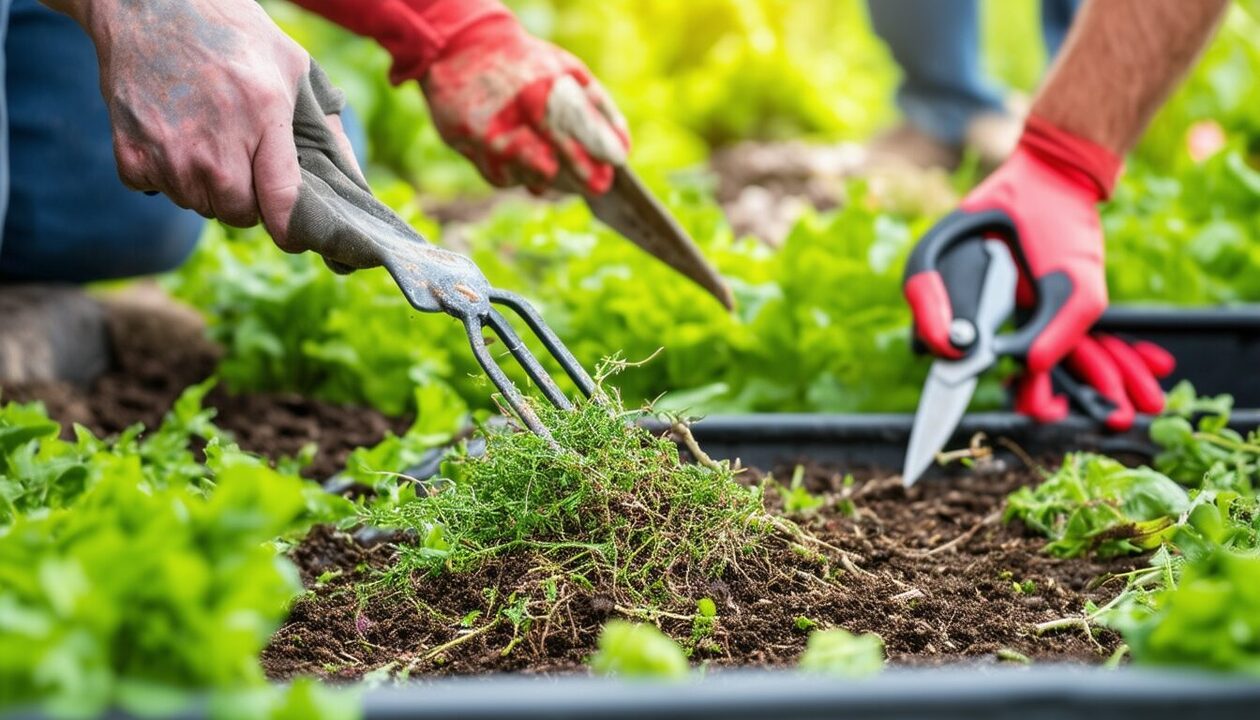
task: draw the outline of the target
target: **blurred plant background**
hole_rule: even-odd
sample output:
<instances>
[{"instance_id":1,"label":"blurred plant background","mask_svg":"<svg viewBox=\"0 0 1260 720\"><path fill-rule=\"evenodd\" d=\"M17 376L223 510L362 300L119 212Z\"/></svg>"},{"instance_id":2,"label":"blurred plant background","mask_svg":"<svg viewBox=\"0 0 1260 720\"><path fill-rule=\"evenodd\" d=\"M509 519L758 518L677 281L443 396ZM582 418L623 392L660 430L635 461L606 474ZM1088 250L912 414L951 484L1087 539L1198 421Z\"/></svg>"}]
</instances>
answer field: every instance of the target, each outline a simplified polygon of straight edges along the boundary
<instances>
[{"instance_id":1,"label":"blurred plant background","mask_svg":"<svg viewBox=\"0 0 1260 720\"><path fill-rule=\"evenodd\" d=\"M891 99L898 73L856 0L606 0L509 0L525 25L582 57L619 102L633 129L632 161L726 274L740 307L729 316L707 297L596 222L578 201L540 202L512 193L473 222L438 223L450 207L489 204L493 191L437 137L415 82L393 88L387 81L389 58L379 47L283 2L264 3L281 25L313 53L347 95L367 134L368 174L378 194L433 241L470 253L495 283L529 296L588 367L611 355L634 361L661 354L613 380L631 404L656 399L662 407L699 413L734 411L887 411L912 409L925 366L909 352L909 318L898 289L904 257L920 232L977 178L972 165L941 181L947 200L919 203L916 188L891 193L856 179L840 190L840 208L801 214L779 246L734 234L713 194L717 182L707 163L715 152L744 141L806 141L824 149L863 141L898 120ZM487 407L489 386L480 380L460 329L447 318L413 313L382 270L335 277L314 257L282 255L260 231L238 232L213 226L192 262L167 280L169 288L207 313L214 334L229 349L220 372L233 388L297 390L338 402L369 404L390 413L412 412L416 386L450 386L475 406ZM1129 160L1129 171L1105 213L1112 300L1201 305L1260 300L1260 170L1260 118L1248 104L1260 69L1260 1L1237 2L1216 41ZM1044 69L1036 1L984 2L985 61L994 77L1026 94L1033 91ZM976 401L987 406L1000 402L1000 390L991 383Z\"/></svg>"}]
</instances>

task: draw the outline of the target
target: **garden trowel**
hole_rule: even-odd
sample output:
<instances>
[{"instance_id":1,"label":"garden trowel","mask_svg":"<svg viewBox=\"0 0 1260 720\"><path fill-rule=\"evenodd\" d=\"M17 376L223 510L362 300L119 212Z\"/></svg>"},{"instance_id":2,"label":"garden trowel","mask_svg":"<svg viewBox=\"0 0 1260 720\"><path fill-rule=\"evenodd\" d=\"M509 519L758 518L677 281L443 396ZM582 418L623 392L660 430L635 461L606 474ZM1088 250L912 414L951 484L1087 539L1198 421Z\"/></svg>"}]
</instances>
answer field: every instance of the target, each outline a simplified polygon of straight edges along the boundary
<instances>
[{"instance_id":1,"label":"garden trowel","mask_svg":"<svg viewBox=\"0 0 1260 720\"><path fill-rule=\"evenodd\" d=\"M654 197L627 164L616 168L612 187L600 196L584 190L583 196L594 215L623 236L708 291L728 310L733 309L733 298L730 290L715 268L705 259L692 239L658 199Z\"/></svg>"}]
</instances>

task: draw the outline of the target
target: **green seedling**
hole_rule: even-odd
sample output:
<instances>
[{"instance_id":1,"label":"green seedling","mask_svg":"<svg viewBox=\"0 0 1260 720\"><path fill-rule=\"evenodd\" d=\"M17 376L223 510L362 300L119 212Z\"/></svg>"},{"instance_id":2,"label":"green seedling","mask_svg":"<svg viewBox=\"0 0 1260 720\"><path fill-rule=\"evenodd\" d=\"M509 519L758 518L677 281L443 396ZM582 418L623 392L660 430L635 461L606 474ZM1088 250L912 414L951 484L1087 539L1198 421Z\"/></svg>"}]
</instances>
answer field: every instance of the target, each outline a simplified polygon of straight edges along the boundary
<instances>
[{"instance_id":1,"label":"green seedling","mask_svg":"<svg viewBox=\"0 0 1260 720\"><path fill-rule=\"evenodd\" d=\"M1035 581L1031 580L1025 580L1021 582L1012 582L1012 590L1015 594L1028 596L1035 595L1038 589Z\"/></svg>"},{"instance_id":2,"label":"green seedling","mask_svg":"<svg viewBox=\"0 0 1260 720\"><path fill-rule=\"evenodd\" d=\"M717 608L713 600L709 598L702 598L697 603L697 610L692 622L691 646L695 647L711 637L716 629L717 621Z\"/></svg>"},{"instance_id":3,"label":"green seedling","mask_svg":"<svg viewBox=\"0 0 1260 720\"><path fill-rule=\"evenodd\" d=\"M1260 557L1224 549L1217 550L1185 563L1175 584L1153 594L1146 605L1132 605L1125 614L1111 617L1111 624L1123 632L1135 661L1142 664L1183 666L1187 665L1260 676Z\"/></svg>"},{"instance_id":4,"label":"green seedling","mask_svg":"<svg viewBox=\"0 0 1260 720\"><path fill-rule=\"evenodd\" d=\"M80 427L75 443L61 441L39 407L10 405L0 410L0 492L7 500L0 541L0 689L0 707L38 703L52 716L92 716L114 707L140 715L172 716L209 691L215 704L231 705L246 696L266 707L299 700L269 689L257 657L302 589L295 568L281 556L274 538L299 532L315 520L334 520L349 507L299 478L272 470L264 460L239 451L213 425L200 403L209 383L185 392L160 428L144 437L136 428L111 441L98 440ZM197 441L206 442L204 463L192 451ZM331 571L318 579L326 584L338 575Z\"/></svg>"},{"instance_id":5,"label":"green seedling","mask_svg":"<svg viewBox=\"0 0 1260 720\"><path fill-rule=\"evenodd\" d=\"M814 632L808 637L806 649L798 664L802 670L847 678L864 677L881 671L885 660L884 645L881 637L873 633L855 635L843 629L836 628Z\"/></svg>"},{"instance_id":6,"label":"green seedling","mask_svg":"<svg viewBox=\"0 0 1260 720\"><path fill-rule=\"evenodd\" d=\"M806 616L797 616L794 621L794 626L798 631L807 632L817 628L817 623Z\"/></svg>"},{"instance_id":7,"label":"green seedling","mask_svg":"<svg viewBox=\"0 0 1260 720\"><path fill-rule=\"evenodd\" d=\"M1121 632L1126 642L1107 662L1117 665L1127 652L1138 664L1191 665L1260 675L1260 578L1260 502L1253 491L1260 479L1260 432L1240 433L1228 429L1230 398L1197 398L1189 385L1181 384L1168 397L1168 413L1152 424L1151 437L1163 449L1156 461L1157 470L1128 471L1111 460L1088 460L1086 470L1070 457L1062 470L1039 488L1017 492L1010 500L1027 524L1056 538L1047 548L1063 552L1120 540L1114 548L1132 552L1148 545L1134 542L1134 531L1144 521L1168 526L1152 536L1160 541L1146 568L1111 577L1122 589L1102 606L1089 602L1080 615L1042 623L1034 629L1039 633L1070 629L1082 631L1092 639L1096 624ZM1169 489L1179 483L1190 486L1181 496ZM1128 524L1114 524L1121 514L1128 518ZM1105 535L1097 532L1109 524L1113 529ZM1100 520L1092 530L1084 520Z\"/></svg>"},{"instance_id":8,"label":"green seedling","mask_svg":"<svg viewBox=\"0 0 1260 720\"><path fill-rule=\"evenodd\" d=\"M343 575L344 571L337 569L330 570L326 570L317 577L316 582L316 587L319 588L324 586Z\"/></svg>"},{"instance_id":9,"label":"green seedling","mask_svg":"<svg viewBox=\"0 0 1260 720\"><path fill-rule=\"evenodd\" d=\"M787 487L776 484L784 505L784 512L790 515L807 514L814 512L824 504L824 498L812 494L803 487L803 482L805 470L803 466L798 465L794 468L791 480Z\"/></svg>"},{"instance_id":10,"label":"green seedling","mask_svg":"<svg viewBox=\"0 0 1260 720\"><path fill-rule=\"evenodd\" d=\"M614 620L605 625L598 638L598 651L590 660L590 667L595 674L634 678L681 679L689 675L689 665L683 649L653 625Z\"/></svg>"},{"instance_id":11,"label":"green seedling","mask_svg":"<svg viewBox=\"0 0 1260 720\"><path fill-rule=\"evenodd\" d=\"M1129 468L1112 459L1092 454L1074 454L1066 457L1061 468L1037 488L1021 488L1008 498L1004 519L1008 521L1018 519L1031 528L1052 538L1045 551L1061 557L1071 557L1091 553L1106 557L1153 549L1170 537L1180 514L1190 507L1190 499L1185 490L1169 478L1150 468Z\"/></svg>"},{"instance_id":12,"label":"green seedling","mask_svg":"<svg viewBox=\"0 0 1260 720\"><path fill-rule=\"evenodd\" d=\"M999 661L1008 662L1023 665L1031 665L1032 661L1028 656L1016 650L1003 647L996 652L996 656Z\"/></svg>"}]
</instances>

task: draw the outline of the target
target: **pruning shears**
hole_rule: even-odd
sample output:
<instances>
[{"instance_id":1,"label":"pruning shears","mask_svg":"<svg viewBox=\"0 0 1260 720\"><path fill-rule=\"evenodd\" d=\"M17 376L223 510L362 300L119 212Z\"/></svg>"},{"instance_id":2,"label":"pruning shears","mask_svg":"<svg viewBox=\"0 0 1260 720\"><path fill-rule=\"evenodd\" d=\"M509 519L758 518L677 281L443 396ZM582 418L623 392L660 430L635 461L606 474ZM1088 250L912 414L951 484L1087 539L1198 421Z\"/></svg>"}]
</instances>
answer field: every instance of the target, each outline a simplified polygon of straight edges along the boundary
<instances>
[{"instance_id":1,"label":"pruning shears","mask_svg":"<svg viewBox=\"0 0 1260 720\"><path fill-rule=\"evenodd\" d=\"M999 332L1016 314L1015 292L1019 274L1010 244L999 238L1015 239L1017 231L1012 220L1001 210L976 213L955 213L939 223L917 245L907 262L906 281L926 272L938 274L949 296L953 317L949 330L949 342L962 356L956 359L937 359L932 365L915 415L902 473L903 482L908 488L920 478L956 430L977 388L979 376L996 364L1001 357L1025 358L1033 341L1050 320L1046 312L1035 312L1011 333ZM1055 386L1089 416L1102 423L1116 407L1094 389L1078 381L1060 367L1051 372Z\"/></svg>"}]
</instances>

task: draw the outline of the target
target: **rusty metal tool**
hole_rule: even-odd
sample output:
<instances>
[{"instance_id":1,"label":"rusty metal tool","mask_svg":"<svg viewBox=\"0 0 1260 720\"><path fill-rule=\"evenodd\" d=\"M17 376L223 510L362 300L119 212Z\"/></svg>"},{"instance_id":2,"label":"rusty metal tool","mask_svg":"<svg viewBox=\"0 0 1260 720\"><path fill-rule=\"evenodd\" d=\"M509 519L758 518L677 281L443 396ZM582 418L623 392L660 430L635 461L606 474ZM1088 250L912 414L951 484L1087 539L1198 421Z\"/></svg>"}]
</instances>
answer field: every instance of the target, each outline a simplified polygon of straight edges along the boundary
<instances>
[{"instance_id":1,"label":"rusty metal tool","mask_svg":"<svg viewBox=\"0 0 1260 720\"><path fill-rule=\"evenodd\" d=\"M706 260L693 240L664 206L646 187L627 164L616 168L613 186L602 195L596 195L584 190L583 195L593 214L604 223L652 255L708 291L729 311L734 305L731 291L716 269Z\"/></svg>"},{"instance_id":2,"label":"rusty metal tool","mask_svg":"<svg viewBox=\"0 0 1260 720\"><path fill-rule=\"evenodd\" d=\"M375 197L353 161L345 156L324 117L339 112L344 101L315 64L300 90L294 120L294 135L303 179L289 225L289 235L323 257L331 269L340 272L384 266L412 306L421 312L444 312L462 321L475 357L511 409L530 430L543 437L552 437L519 388L509 379L487 348L485 330L495 333L549 402L561 409L572 409L573 405L497 307L504 307L517 314L585 396L598 398L595 382L529 303L516 294L492 287L477 265L468 257L431 245L409 225Z\"/></svg>"}]
</instances>

